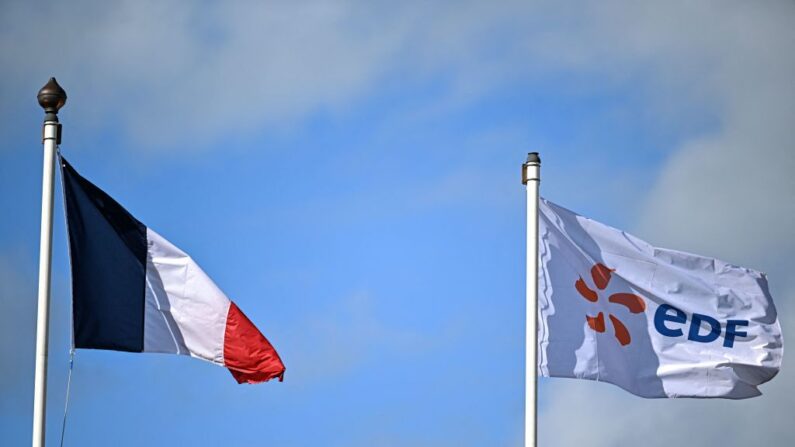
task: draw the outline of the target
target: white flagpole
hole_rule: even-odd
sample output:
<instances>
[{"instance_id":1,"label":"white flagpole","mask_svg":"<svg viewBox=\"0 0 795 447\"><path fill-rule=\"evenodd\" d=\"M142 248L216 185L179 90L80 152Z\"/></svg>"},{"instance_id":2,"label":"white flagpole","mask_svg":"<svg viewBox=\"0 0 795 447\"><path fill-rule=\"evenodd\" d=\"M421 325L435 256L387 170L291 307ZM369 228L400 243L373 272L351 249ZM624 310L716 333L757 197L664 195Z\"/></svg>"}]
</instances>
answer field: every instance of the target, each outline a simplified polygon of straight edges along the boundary
<instances>
[{"instance_id":1,"label":"white flagpole","mask_svg":"<svg viewBox=\"0 0 795 447\"><path fill-rule=\"evenodd\" d=\"M44 152L43 163L42 198L40 237L38 300L36 343L36 360L35 369L33 426L32 447L45 447L45 427L48 345L49 305L51 270L53 189L56 147L60 143L61 127L58 121L57 113L66 102L66 93L52 77L47 84L38 92L37 100L45 112L42 135Z\"/></svg>"},{"instance_id":2,"label":"white flagpole","mask_svg":"<svg viewBox=\"0 0 795 447\"><path fill-rule=\"evenodd\" d=\"M525 447L537 447L537 331L538 255L538 209L541 160L537 152L530 152L522 170L522 180L526 187L527 214L526 257L526 330L525 403Z\"/></svg>"}]
</instances>

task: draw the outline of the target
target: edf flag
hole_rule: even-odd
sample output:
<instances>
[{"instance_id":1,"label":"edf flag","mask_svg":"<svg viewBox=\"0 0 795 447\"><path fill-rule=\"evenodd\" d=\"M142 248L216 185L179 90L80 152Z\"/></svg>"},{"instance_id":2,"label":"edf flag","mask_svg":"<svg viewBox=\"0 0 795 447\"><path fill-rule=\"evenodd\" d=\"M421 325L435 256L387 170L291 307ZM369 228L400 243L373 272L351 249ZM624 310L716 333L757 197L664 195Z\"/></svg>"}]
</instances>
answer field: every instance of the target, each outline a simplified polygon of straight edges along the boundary
<instances>
[{"instance_id":1,"label":"edf flag","mask_svg":"<svg viewBox=\"0 0 795 447\"><path fill-rule=\"evenodd\" d=\"M228 368L238 383L257 383L276 378L282 379L285 368L271 344L238 308L213 282L189 256L137 220L112 198L78 174L62 156L60 160L66 208L72 276L74 347L135 352L147 352L189 355Z\"/></svg>"},{"instance_id":2,"label":"edf flag","mask_svg":"<svg viewBox=\"0 0 795 447\"><path fill-rule=\"evenodd\" d=\"M642 397L718 397L740 399L761 395L757 387L777 375L782 359L782 333L764 274L711 258L655 247L627 233L576 214L541 198L539 205L539 319L538 350L539 373L544 376L577 378L608 382Z\"/></svg>"}]
</instances>

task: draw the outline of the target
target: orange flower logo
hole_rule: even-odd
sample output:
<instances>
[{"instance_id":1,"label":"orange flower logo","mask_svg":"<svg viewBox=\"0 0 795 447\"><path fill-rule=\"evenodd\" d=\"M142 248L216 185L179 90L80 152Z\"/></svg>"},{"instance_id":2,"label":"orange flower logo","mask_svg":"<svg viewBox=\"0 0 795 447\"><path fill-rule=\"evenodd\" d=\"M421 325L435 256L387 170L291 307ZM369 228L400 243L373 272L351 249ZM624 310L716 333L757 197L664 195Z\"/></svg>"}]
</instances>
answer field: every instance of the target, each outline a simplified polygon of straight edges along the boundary
<instances>
[{"instance_id":1,"label":"orange flower logo","mask_svg":"<svg viewBox=\"0 0 795 447\"><path fill-rule=\"evenodd\" d=\"M645 303L640 296L630 293L614 293L608 297L608 302L618 304L626 307L631 313L636 314L643 312L646 308ZM610 281L613 270L600 263L598 263L591 268L591 274L593 282L597 289L604 290ZM614 336L623 347L631 343L631 336L626 326L617 317L612 314L608 314L614 330ZM599 298L599 294L588 286L581 276L575 283L575 287L582 297L591 302L598 302ZM586 314L586 320L590 328L599 333L605 332L605 320L603 312L599 312L596 318Z\"/></svg>"}]
</instances>

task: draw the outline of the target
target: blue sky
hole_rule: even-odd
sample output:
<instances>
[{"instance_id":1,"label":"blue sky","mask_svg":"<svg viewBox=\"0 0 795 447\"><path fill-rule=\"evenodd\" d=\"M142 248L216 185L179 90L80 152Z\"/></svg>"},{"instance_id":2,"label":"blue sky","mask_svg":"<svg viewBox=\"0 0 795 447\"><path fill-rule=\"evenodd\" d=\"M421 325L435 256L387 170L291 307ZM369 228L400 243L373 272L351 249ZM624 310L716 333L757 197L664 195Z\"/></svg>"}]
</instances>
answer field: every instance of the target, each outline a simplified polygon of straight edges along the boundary
<instances>
[{"instance_id":1,"label":"blue sky","mask_svg":"<svg viewBox=\"0 0 795 447\"><path fill-rule=\"evenodd\" d=\"M63 154L86 176L126 206L136 217L193 256L277 347L287 367L285 382L241 387L222 368L176 356L77 351L66 445L520 446L523 432L524 216L520 166L528 150L542 153L542 194L555 202L664 246L701 253L767 271L786 335L795 326L791 253L795 246L793 119L795 115L792 3L676 2L646 6L616 1L585 3L573 9L550 2L360 3L81 1L65 4L53 2L4 2L0 7L0 167L0 358L0 438L10 446L29 443L32 405L41 156L40 131L42 112L34 97L49 76L56 76L70 97L60 115L64 127ZM551 378L540 383L539 433L542 446L676 445L681 442L782 445L795 438L785 414L795 403L786 357L781 375L762 388L764 396L748 401L645 401L608 385ZM69 341L69 272L60 195L55 220L47 439L54 444L60 431Z\"/></svg>"}]
</instances>

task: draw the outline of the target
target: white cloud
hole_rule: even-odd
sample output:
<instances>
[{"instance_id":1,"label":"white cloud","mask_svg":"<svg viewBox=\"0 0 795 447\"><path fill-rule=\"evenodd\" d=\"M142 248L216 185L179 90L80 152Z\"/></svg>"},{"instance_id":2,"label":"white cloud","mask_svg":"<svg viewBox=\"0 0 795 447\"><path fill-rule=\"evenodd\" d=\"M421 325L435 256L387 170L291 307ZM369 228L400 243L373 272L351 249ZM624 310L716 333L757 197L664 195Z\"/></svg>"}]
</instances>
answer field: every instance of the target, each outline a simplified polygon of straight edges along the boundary
<instances>
[{"instance_id":1,"label":"white cloud","mask_svg":"<svg viewBox=\"0 0 795 447\"><path fill-rule=\"evenodd\" d=\"M792 3L781 11L771 8L727 8L709 19L717 24L702 31L693 45L698 51L689 57L696 58L700 52L713 64L691 83L713 90L714 101L720 105L721 123L714 133L685 142L663 168L657 185L650 195L642 224L643 231L661 242L726 257L733 262L768 262L790 252L795 246L791 236L795 223L795 175L794 131L791 124L795 118L795 90L791 87L795 74L795 59L790 56L795 39L795 32L790 25L795 13Z\"/></svg>"},{"instance_id":2,"label":"white cloud","mask_svg":"<svg viewBox=\"0 0 795 447\"><path fill-rule=\"evenodd\" d=\"M0 18L0 61L6 69L0 89L0 114L7 118L32 102L33 92L54 73L70 94L67 110L71 132L95 135L122 126L124 137L142 148L167 147L193 150L231 135L250 135L299 125L315 112L343 112L383 86L425 84L444 79L445 92L438 102L458 107L495 89L554 77L561 73L576 73L584 89L600 89L605 82L620 82L643 74L650 63L689 47L687 33L670 46L668 28L658 26L660 10L612 2L587 5L574 10L558 3L509 1L495 3L472 1L450 3L405 2L387 5L353 2L263 2L229 1L219 5L171 0L102 2L85 0L74 3L3 3ZM700 60L684 74L709 64L710 60ZM653 63L655 70L670 71L668 66ZM434 104L435 113L444 113L445 107Z\"/></svg>"},{"instance_id":3,"label":"white cloud","mask_svg":"<svg viewBox=\"0 0 795 447\"><path fill-rule=\"evenodd\" d=\"M98 127L121 124L129 136L144 144L167 145L178 140L202 141L241 131L252 132L262 125L292 123L296 118L354 97L371 85L391 47L389 27L362 16L353 5L316 2L224 2L223 6L173 1L124 1L115 3L86 1L75 4L54 3L46 6L23 3L2 6L0 59L10 72L4 76L8 97L20 90L29 94L53 72L71 95L68 107L81 123L89 119Z\"/></svg>"}]
</instances>

